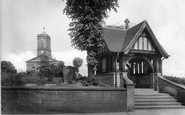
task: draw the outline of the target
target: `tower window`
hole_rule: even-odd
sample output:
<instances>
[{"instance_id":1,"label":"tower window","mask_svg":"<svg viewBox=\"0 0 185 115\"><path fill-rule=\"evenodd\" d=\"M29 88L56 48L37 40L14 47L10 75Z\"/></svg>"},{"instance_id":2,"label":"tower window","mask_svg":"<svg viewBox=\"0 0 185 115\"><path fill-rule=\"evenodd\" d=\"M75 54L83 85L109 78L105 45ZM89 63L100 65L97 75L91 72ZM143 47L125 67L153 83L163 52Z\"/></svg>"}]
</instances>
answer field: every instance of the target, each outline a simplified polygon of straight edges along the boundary
<instances>
[{"instance_id":1,"label":"tower window","mask_svg":"<svg viewBox=\"0 0 185 115\"><path fill-rule=\"evenodd\" d=\"M41 45L41 48L43 48L43 42Z\"/></svg>"}]
</instances>

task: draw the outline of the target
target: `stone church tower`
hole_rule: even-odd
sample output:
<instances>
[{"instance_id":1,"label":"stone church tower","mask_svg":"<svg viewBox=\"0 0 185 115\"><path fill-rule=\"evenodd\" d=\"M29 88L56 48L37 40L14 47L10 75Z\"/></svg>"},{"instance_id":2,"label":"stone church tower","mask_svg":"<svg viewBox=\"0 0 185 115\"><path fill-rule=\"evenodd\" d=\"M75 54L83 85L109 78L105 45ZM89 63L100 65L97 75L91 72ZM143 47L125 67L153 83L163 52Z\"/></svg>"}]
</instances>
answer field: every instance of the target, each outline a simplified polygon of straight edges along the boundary
<instances>
[{"instance_id":1,"label":"stone church tower","mask_svg":"<svg viewBox=\"0 0 185 115\"><path fill-rule=\"evenodd\" d=\"M37 35L37 56L27 61L26 62L26 66L28 71L37 71L40 66L41 66L41 62L43 59L43 58L48 60L49 64L53 64L56 65L61 62L62 62L64 61L59 61L55 59L52 58L51 51L51 39L49 35L44 32L46 31L43 31L43 33ZM44 27L43 30L45 29Z\"/></svg>"},{"instance_id":2,"label":"stone church tower","mask_svg":"<svg viewBox=\"0 0 185 115\"><path fill-rule=\"evenodd\" d=\"M43 33L37 35L37 56L44 55L48 56L48 57L52 58L51 53L51 40L50 36L43 31Z\"/></svg>"}]
</instances>

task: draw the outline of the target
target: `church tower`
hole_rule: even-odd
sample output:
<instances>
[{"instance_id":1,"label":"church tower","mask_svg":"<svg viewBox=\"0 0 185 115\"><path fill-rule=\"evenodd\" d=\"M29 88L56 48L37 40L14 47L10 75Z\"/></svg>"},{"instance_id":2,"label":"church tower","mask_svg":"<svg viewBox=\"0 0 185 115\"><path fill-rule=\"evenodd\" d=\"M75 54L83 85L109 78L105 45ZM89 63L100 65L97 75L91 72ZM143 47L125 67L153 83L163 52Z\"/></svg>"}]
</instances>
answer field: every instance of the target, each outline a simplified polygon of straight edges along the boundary
<instances>
[{"instance_id":1,"label":"church tower","mask_svg":"<svg viewBox=\"0 0 185 115\"><path fill-rule=\"evenodd\" d=\"M44 27L43 29L43 33L37 35L37 56L44 55L48 56L48 57L52 58L51 53L51 43L50 36L47 34L46 34L44 30L46 29Z\"/></svg>"},{"instance_id":2,"label":"church tower","mask_svg":"<svg viewBox=\"0 0 185 115\"><path fill-rule=\"evenodd\" d=\"M46 61L50 64L58 65L58 64L62 62L52 58L51 51L51 40L49 35L44 32L45 28L43 28L43 33L37 35L37 56L27 61L26 62L27 71L38 71L41 65L42 60L43 61L42 59L45 59L47 56L47 60L44 61Z\"/></svg>"}]
</instances>

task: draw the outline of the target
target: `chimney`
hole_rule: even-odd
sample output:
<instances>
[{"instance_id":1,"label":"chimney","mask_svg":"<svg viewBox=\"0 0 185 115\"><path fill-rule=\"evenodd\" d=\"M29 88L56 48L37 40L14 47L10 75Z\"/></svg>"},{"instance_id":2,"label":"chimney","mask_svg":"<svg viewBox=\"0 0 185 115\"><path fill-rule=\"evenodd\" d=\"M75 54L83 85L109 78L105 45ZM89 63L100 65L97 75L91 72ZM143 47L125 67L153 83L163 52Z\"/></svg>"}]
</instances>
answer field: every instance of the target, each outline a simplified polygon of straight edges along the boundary
<instances>
[{"instance_id":1,"label":"chimney","mask_svg":"<svg viewBox=\"0 0 185 115\"><path fill-rule=\"evenodd\" d=\"M129 25L130 21L128 18L124 21L125 23L125 29L128 30L129 29Z\"/></svg>"}]
</instances>

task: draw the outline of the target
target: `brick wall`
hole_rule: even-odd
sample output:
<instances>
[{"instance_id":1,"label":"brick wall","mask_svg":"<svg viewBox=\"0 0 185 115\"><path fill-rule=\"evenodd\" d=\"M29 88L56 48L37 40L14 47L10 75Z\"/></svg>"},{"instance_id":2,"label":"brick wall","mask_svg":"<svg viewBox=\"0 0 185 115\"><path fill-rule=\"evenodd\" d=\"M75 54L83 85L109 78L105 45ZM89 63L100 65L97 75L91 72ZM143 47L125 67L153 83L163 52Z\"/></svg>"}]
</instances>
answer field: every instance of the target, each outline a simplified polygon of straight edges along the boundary
<instances>
[{"instance_id":1,"label":"brick wall","mask_svg":"<svg viewBox=\"0 0 185 115\"><path fill-rule=\"evenodd\" d=\"M126 106L127 101L126 94L127 96L126 89L106 88L37 88L9 87L2 87L2 113L10 114L11 113L21 114L28 113L34 114L39 113L81 113L102 112L119 112L126 111L127 109L127 104Z\"/></svg>"}]
</instances>

